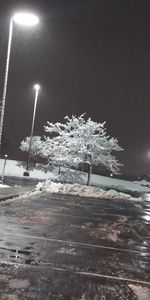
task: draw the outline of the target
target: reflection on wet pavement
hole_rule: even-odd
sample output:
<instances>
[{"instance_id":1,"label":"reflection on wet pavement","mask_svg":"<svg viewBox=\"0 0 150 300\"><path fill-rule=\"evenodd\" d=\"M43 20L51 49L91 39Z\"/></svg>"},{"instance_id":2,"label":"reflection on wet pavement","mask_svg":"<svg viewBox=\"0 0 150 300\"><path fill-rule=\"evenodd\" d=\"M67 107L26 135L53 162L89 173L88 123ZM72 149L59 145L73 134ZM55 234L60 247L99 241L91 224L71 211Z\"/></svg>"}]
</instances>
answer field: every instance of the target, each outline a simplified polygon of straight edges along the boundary
<instances>
[{"instance_id":1,"label":"reflection on wet pavement","mask_svg":"<svg viewBox=\"0 0 150 300\"><path fill-rule=\"evenodd\" d=\"M94 300L98 299L113 300L150 300L150 294L150 199L149 195L144 195L144 202L134 202L115 200L88 199L69 196L53 196L47 193L43 193L26 199L3 203L0 212L0 289L1 299L15 299L24 300L29 299L33 300L70 299L74 300L79 299ZM11 298L12 292L15 298Z\"/></svg>"}]
</instances>

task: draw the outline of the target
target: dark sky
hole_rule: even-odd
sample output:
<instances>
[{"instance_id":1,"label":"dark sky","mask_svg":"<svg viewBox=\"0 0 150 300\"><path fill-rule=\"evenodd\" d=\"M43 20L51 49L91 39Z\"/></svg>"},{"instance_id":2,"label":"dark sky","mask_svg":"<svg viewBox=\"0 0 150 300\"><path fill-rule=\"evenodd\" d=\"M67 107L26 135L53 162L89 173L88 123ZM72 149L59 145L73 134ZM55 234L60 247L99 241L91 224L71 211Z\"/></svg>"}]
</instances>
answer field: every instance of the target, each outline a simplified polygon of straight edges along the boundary
<instances>
[{"instance_id":1,"label":"dark sky","mask_svg":"<svg viewBox=\"0 0 150 300\"><path fill-rule=\"evenodd\" d=\"M106 121L109 134L118 138L120 145L125 149L118 157L124 163L123 174L150 174L150 159L147 154L150 149L150 1L142 0L70 0L14 1L0 0L0 90L2 91L7 44L8 30L10 16L17 10L27 8L38 14L40 18L40 24L36 28L25 29L17 25L14 29L9 78L4 129L5 143L3 150L11 159L24 159L23 154L18 150L21 140L30 134L34 97L32 86L35 82L39 82L42 86L37 108L34 135L41 135L46 121L63 121L64 115L79 114L85 112L97 122Z\"/></svg>"}]
</instances>

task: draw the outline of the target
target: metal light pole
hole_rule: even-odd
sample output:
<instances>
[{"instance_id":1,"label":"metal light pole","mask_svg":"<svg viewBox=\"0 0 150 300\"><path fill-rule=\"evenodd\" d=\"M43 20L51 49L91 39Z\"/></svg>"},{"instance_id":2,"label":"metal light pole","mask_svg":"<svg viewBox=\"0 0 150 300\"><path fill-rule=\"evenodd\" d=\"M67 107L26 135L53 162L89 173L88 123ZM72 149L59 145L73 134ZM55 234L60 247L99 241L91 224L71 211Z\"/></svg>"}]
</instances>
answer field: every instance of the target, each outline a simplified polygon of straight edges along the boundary
<instances>
[{"instance_id":1,"label":"metal light pole","mask_svg":"<svg viewBox=\"0 0 150 300\"><path fill-rule=\"evenodd\" d=\"M3 128L4 116L5 110L5 106L7 91L8 82L9 68L10 62L11 48L13 32L13 24L14 22L21 25L26 26L32 26L36 25L39 22L38 17L30 13L17 13L11 18L9 26L9 34L8 43L7 54L5 71L4 82L2 98L0 110L1 110L0 115L0 150L1 152L1 147Z\"/></svg>"},{"instance_id":2,"label":"metal light pole","mask_svg":"<svg viewBox=\"0 0 150 300\"><path fill-rule=\"evenodd\" d=\"M28 157L26 169L26 172L24 172L24 176L29 176L29 171L28 173L29 167L29 166L31 155L32 144L33 134L34 128L35 118L36 112L37 102L39 94L40 86L39 84L35 84L34 86L35 92L35 96L34 107L32 121L31 132L29 146Z\"/></svg>"},{"instance_id":3,"label":"metal light pole","mask_svg":"<svg viewBox=\"0 0 150 300\"><path fill-rule=\"evenodd\" d=\"M2 175L2 180L1 180L3 184L4 180L4 176L6 164L8 156L9 155L5 155L3 168Z\"/></svg>"},{"instance_id":4,"label":"metal light pole","mask_svg":"<svg viewBox=\"0 0 150 300\"><path fill-rule=\"evenodd\" d=\"M2 136L3 126L4 117L5 107L6 97L8 81L9 66L10 60L11 47L12 41L13 25L13 19L12 17L10 22L9 29L9 33L8 46L7 53L6 64L5 71L4 84L2 97L1 108L0 125L0 151L1 149Z\"/></svg>"}]
</instances>

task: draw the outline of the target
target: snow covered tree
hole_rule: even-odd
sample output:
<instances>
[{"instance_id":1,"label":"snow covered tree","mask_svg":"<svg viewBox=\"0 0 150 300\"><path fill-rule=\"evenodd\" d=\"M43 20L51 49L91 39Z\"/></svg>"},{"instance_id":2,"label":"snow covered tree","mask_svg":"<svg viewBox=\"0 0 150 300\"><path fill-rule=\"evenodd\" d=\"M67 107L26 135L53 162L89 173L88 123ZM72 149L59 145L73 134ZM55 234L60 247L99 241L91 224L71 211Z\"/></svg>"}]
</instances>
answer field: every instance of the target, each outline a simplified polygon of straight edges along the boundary
<instances>
[{"instance_id":1,"label":"snow covered tree","mask_svg":"<svg viewBox=\"0 0 150 300\"><path fill-rule=\"evenodd\" d=\"M100 165L104 166L112 172L112 173L117 174L121 165L117 160L114 154L114 152L123 150L118 144L118 140L116 138L112 138L106 134L105 122L103 123L98 123L91 120L91 118L85 120L85 114L82 114L80 117L72 116L72 118L66 117L65 118L66 123L53 123L47 122L47 126L45 126L45 131L50 134L50 137L45 137L45 141L42 146L40 153L47 158L52 161L60 165L65 165L75 167L85 164L89 165L89 168L88 185L90 181L90 176L92 172L92 167Z\"/></svg>"},{"instance_id":2,"label":"snow covered tree","mask_svg":"<svg viewBox=\"0 0 150 300\"><path fill-rule=\"evenodd\" d=\"M67 146L66 144L64 147L63 141L64 140L59 137L61 136L56 136L58 137L45 137L45 142L44 140L42 148L39 152L39 154L42 158L46 158L48 162L48 164L54 167L57 166L59 169L59 175L60 173L60 168L63 166L69 167L73 167L77 168L78 166L77 161L76 163L75 157L73 157L72 153L68 151Z\"/></svg>"},{"instance_id":3,"label":"snow covered tree","mask_svg":"<svg viewBox=\"0 0 150 300\"><path fill-rule=\"evenodd\" d=\"M41 155L39 155L41 149L43 145L43 141L42 141L40 136L33 136L32 140L31 151L31 157L32 157L34 161L34 165L35 163L36 165L37 157ZM30 137L26 137L25 140L24 139L21 143L21 146L20 147L21 151L25 152L29 152Z\"/></svg>"}]
</instances>

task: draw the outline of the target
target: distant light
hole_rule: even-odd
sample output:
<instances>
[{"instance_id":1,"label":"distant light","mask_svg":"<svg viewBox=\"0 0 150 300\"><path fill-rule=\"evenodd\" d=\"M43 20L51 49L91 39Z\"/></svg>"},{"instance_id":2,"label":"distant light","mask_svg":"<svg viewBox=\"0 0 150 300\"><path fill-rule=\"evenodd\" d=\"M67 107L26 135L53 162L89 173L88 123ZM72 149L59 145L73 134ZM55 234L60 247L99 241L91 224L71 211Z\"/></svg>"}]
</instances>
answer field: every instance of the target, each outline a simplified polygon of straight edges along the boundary
<instances>
[{"instance_id":1,"label":"distant light","mask_svg":"<svg viewBox=\"0 0 150 300\"><path fill-rule=\"evenodd\" d=\"M113 177L113 173L111 173L110 176Z\"/></svg>"},{"instance_id":2,"label":"distant light","mask_svg":"<svg viewBox=\"0 0 150 300\"><path fill-rule=\"evenodd\" d=\"M150 160L150 151L147 152L147 156Z\"/></svg>"},{"instance_id":3,"label":"distant light","mask_svg":"<svg viewBox=\"0 0 150 300\"><path fill-rule=\"evenodd\" d=\"M39 91L40 89L40 85L39 84L35 84L34 87L36 91Z\"/></svg>"},{"instance_id":4,"label":"distant light","mask_svg":"<svg viewBox=\"0 0 150 300\"><path fill-rule=\"evenodd\" d=\"M5 158L9 157L7 156L9 155L5 155Z\"/></svg>"},{"instance_id":5,"label":"distant light","mask_svg":"<svg viewBox=\"0 0 150 300\"><path fill-rule=\"evenodd\" d=\"M143 215L143 219L147 221L150 221L150 216L149 215L145 215L144 217Z\"/></svg>"},{"instance_id":6,"label":"distant light","mask_svg":"<svg viewBox=\"0 0 150 300\"><path fill-rule=\"evenodd\" d=\"M13 20L17 23L21 25L28 26L34 26L38 24L39 23L39 19L36 15L29 13L17 13L13 16Z\"/></svg>"}]
</instances>

